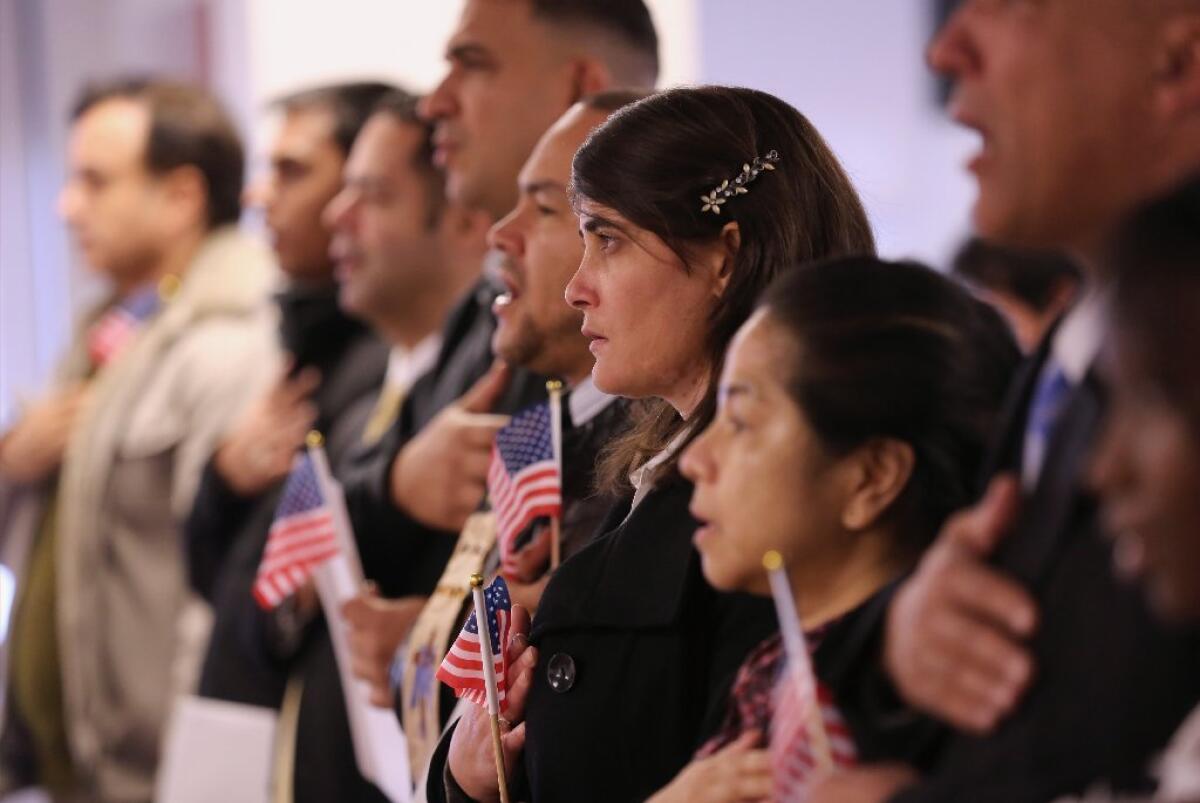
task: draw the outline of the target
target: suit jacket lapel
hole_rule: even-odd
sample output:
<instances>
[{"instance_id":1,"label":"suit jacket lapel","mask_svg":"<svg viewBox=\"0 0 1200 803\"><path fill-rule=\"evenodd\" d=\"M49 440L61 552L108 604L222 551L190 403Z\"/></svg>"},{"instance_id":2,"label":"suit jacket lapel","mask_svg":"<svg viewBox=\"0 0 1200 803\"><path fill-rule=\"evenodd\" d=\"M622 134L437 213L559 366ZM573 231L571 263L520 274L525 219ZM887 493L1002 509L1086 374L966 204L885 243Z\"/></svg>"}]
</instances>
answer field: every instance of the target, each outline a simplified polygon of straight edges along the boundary
<instances>
[{"instance_id":1,"label":"suit jacket lapel","mask_svg":"<svg viewBox=\"0 0 1200 803\"><path fill-rule=\"evenodd\" d=\"M985 490L988 482L996 475L1003 472L1020 471L1029 407L1043 368L1049 356L1057 327L1057 323L1043 339L1039 346L1019 367L1002 406L998 421L998 436L984 461L979 486L980 495Z\"/></svg>"},{"instance_id":2,"label":"suit jacket lapel","mask_svg":"<svg viewBox=\"0 0 1200 803\"><path fill-rule=\"evenodd\" d=\"M998 558L1005 567L1031 586L1035 586L1049 568L1063 541L1078 528L1070 525L1070 517L1089 514L1096 506L1093 497L1084 485L1087 463L1104 411L1104 393L1100 381L1090 372L1071 394L1051 437L1039 480L1032 494L1025 499L1013 536L1004 541L998 551Z\"/></svg>"}]
</instances>

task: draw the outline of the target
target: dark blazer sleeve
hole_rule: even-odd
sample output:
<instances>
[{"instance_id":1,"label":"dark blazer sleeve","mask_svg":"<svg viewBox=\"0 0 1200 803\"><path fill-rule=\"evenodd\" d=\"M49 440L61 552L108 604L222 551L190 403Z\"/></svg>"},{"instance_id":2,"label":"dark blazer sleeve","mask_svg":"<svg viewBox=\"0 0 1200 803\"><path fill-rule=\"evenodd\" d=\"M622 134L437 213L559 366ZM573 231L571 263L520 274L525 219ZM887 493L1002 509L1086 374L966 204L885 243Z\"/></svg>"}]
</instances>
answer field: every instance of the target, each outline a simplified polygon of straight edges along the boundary
<instances>
[{"instance_id":1,"label":"dark blazer sleeve","mask_svg":"<svg viewBox=\"0 0 1200 803\"><path fill-rule=\"evenodd\" d=\"M243 530L260 497L245 497L235 492L216 470L214 460L210 459L202 474L192 509L184 523L184 540L187 557L189 583L194 591L211 603L213 599L214 586L239 532Z\"/></svg>"},{"instance_id":2,"label":"dark blazer sleeve","mask_svg":"<svg viewBox=\"0 0 1200 803\"><path fill-rule=\"evenodd\" d=\"M1084 469L1101 417L1103 395L1090 378L1073 395L1052 437L1038 487L1026 501L1016 527L998 551L996 565L1026 586L1038 602L1042 622L1031 644L1038 670L1034 685L1012 715L987 737L954 736L927 781L895 797L893 803L925 803L969 800L981 803L1035 803L1082 792L1100 780L1121 792L1140 792L1149 788L1148 769L1153 756L1162 749L1200 695L1200 643L1194 631L1168 630L1152 615L1140 589L1113 577L1109 540L1102 531L1096 505L1083 484Z\"/></svg>"}]
</instances>

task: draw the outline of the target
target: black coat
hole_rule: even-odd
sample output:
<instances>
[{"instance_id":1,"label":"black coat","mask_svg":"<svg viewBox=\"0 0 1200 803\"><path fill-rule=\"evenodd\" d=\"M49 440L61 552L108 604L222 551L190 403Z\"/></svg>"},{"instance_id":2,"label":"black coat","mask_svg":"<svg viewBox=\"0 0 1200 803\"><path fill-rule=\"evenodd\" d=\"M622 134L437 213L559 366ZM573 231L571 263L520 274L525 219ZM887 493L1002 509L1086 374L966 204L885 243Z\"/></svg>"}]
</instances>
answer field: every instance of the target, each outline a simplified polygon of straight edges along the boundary
<instances>
[{"instance_id":1,"label":"black coat","mask_svg":"<svg viewBox=\"0 0 1200 803\"><path fill-rule=\"evenodd\" d=\"M647 495L627 520L564 562L547 586L530 634L540 654L526 710L527 739L524 755L525 791L517 799L540 801L642 801L671 780L719 725L735 673L751 649L776 628L771 601L742 594L720 594L707 585L691 540L697 525L687 510L692 486L677 478ZM430 801L446 799L442 781L448 737L434 756L428 792ZM553 689L547 673L557 670L559 692ZM616 525L626 509L622 505L609 521Z\"/></svg>"},{"instance_id":2,"label":"black coat","mask_svg":"<svg viewBox=\"0 0 1200 803\"><path fill-rule=\"evenodd\" d=\"M1196 633L1169 631L1154 619L1139 588L1118 581L1112 573L1110 543L1103 535L1095 501L1084 485L1088 455L1098 433L1104 407L1104 390L1096 377L1090 376L1073 392L1052 434L1039 483L1025 502L1017 524L998 550L995 566L1022 582L1036 597L1042 619L1032 645L1037 667L1034 685L1015 713L985 738L956 737L941 755L936 772L922 785L895 797L894 802L1041 803L1069 793L1079 793L1099 779L1108 779L1118 791L1145 789L1149 763L1200 697L1200 666ZM993 461L994 471L1015 471L1020 464L1027 409L1049 346L1044 344L1038 355L1028 363L1014 390Z\"/></svg>"}]
</instances>

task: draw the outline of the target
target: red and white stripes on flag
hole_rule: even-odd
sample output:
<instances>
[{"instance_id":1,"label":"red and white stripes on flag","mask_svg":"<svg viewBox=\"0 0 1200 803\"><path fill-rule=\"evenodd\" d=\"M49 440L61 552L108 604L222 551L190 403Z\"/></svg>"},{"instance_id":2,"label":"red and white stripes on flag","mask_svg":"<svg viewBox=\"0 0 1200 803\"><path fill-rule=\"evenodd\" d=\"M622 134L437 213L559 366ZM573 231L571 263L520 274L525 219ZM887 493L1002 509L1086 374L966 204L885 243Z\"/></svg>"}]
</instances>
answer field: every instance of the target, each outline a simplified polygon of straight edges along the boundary
<instances>
[{"instance_id":1,"label":"red and white stripes on flag","mask_svg":"<svg viewBox=\"0 0 1200 803\"><path fill-rule=\"evenodd\" d=\"M254 586L254 596L261 607L268 610L273 609L308 581L317 566L338 554L339 548L332 506L323 491L312 456L306 452L297 456L283 492L267 541Z\"/></svg>"},{"instance_id":2,"label":"red and white stripes on flag","mask_svg":"<svg viewBox=\"0 0 1200 803\"><path fill-rule=\"evenodd\" d=\"M482 707L487 707L486 678L477 615L473 612L442 662L436 674L437 679L453 688L458 697L467 699ZM488 622L487 627L496 682L499 709L502 713L506 707L507 664L506 655L511 619L511 601L504 578L498 576L483 593Z\"/></svg>"},{"instance_id":3,"label":"red and white stripes on flag","mask_svg":"<svg viewBox=\"0 0 1200 803\"><path fill-rule=\"evenodd\" d=\"M857 753L847 724L836 708L830 690L823 685L797 683L793 674L785 670L775 692L769 747L775 790L775 799L780 803L802 803L807 797L809 786L818 776L819 762L813 747L812 734L813 706L819 704L821 720L828 738L830 758L835 769L852 767L856 763Z\"/></svg>"},{"instance_id":4,"label":"red and white stripes on flag","mask_svg":"<svg viewBox=\"0 0 1200 803\"><path fill-rule=\"evenodd\" d=\"M157 288L149 287L135 292L118 302L89 328L86 338L89 357L95 366L103 366L110 362L128 346L144 325L161 308L161 301Z\"/></svg>"},{"instance_id":5,"label":"red and white stripes on flag","mask_svg":"<svg viewBox=\"0 0 1200 803\"><path fill-rule=\"evenodd\" d=\"M551 411L548 403L540 403L518 414L497 434L488 475L488 490L495 515L502 572L511 576L517 572L515 560L517 538L535 519L561 515L561 478L553 444Z\"/></svg>"}]
</instances>

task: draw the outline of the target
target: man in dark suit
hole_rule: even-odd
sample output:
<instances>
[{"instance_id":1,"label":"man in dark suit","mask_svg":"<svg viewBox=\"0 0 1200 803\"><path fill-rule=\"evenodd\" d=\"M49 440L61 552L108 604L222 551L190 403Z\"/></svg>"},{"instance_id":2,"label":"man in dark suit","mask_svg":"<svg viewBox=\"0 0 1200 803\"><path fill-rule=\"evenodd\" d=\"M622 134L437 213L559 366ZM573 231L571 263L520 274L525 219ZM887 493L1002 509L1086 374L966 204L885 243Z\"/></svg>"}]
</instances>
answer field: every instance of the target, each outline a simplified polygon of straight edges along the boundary
<instances>
[{"instance_id":1,"label":"man in dark suit","mask_svg":"<svg viewBox=\"0 0 1200 803\"><path fill-rule=\"evenodd\" d=\"M1104 390L1092 369L1104 335L1102 252L1105 239L1125 213L1200 167L1200 4L1192 0L1066 0L1000 3L968 0L951 16L929 49L931 64L954 80L953 117L982 134L982 150L969 164L981 188L973 217L982 235L1015 246L1067 248L1083 265L1089 286L1083 297L1044 342L1013 390L1010 408L996 444L990 489L979 505L951 521L891 607L883 659L889 678L907 703L939 716L967 732L948 743L933 775L918 782L898 770L874 768L832 779L813 799L820 801L1047 801L1103 781L1122 791L1145 787L1147 766L1200 694L1195 635L1167 632L1152 619L1139 592L1113 578L1109 548L1083 474L1104 408Z\"/></svg>"},{"instance_id":2,"label":"man in dark suit","mask_svg":"<svg viewBox=\"0 0 1200 803\"><path fill-rule=\"evenodd\" d=\"M435 161L445 169L447 197L499 219L516 203L515 176L539 137L571 104L583 96L617 86L651 88L658 74L657 36L643 0L615 0L606 4L587 0L468 0L446 47L449 68L443 81L424 99L422 111L435 124ZM383 442L373 465L365 468L360 482L346 485L348 503L356 528L369 528L383 538L409 532L415 540L437 533L455 535L482 500L492 436L504 421L451 402L466 391L489 365L492 328L491 302L497 291L486 278L450 318L429 404L414 399L411 421L402 420ZM511 411L522 394L519 380L495 409Z\"/></svg>"},{"instance_id":3,"label":"man in dark suit","mask_svg":"<svg viewBox=\"0 0 1200 803\"><path fill-rule=\"evenodd\" d=\"M325 366L324 385L349 376L360 390L320 420L334 471L377 430L380 417L394 418L396 393L402 395L433 363L438 350L438 326L456 297L473 282L484 245L485 217L444 201L441 176L431 165L430 129L416 117L416 98L396 90L378 96L362 113L366 120L346 160L333 171L333 195L326 196L307 225L322 227L326 262L332 246L338 280L331 300L343 319L350 313L369 323L384 343L372 373L347 354ZM203 696L282 708L280 732L289 735L280 751L276 781L296 800L384 800L381 794L358 774L331 642L310 588L299 593L276 612L262 613L252 599L252 587L279 494L277 489L241 502L251 509L212 588L217 621L199 686ZM302 154L291 152L285 135L277 152L272 202L287 197ZM418 593L425 586L394 571L377 579L390 594ZM192 528L193 553L202 554L226 534L219 528ZM317 348L330 348L329 330L313 326L303 330ZM211 521L216 511L199 506L193 518ZM368 568L394 568L397 562L377 559ZM327 125L312 132L330 138L329 119L316 117ZM212 472L214 483L222 478L219 457ZM303 438L303 425L292 435Z\"/></svg>"}]
</instances>

